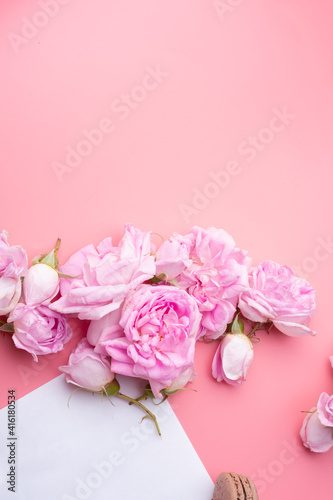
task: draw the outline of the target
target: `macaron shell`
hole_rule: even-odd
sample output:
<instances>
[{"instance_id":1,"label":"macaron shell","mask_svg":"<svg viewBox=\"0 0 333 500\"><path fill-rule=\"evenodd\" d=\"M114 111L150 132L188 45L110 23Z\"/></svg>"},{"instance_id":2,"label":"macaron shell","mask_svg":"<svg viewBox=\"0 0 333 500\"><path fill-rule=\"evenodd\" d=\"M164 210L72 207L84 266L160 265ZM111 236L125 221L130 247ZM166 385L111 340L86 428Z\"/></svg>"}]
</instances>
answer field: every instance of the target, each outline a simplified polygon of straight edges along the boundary
<instances>
[{"instance_id":1,"label":"macaron shell","mask_svg":"<svg viewBox=\"0 0 333 500\"><path fill-rule=\"evenodd\" d=\"M231 472L229 473L234 482L234 484L236 491L237 496L237 500L247 500L247 497L246 497L244 488L241 480L241 476L238 474Z\"/></svg>"},{"instance_id":2,"label":"macaron shell","mask_svg":"<svg viewBox=\"0 0 333 500\"><path fill-rule=\"evenodd\" d=\"M251 478L247 477L248 476L239 475L239 477L242 483L243 488L245 492L245 499L248 500L259 500L256 488Z\"/></svg>"},{"instance_id":3,"label":"macaron shell","mask_svg":"<svg viewBox=\"0 0 333 500\"><path fill-rule=\"evenodd\" d=\"M230 473L222 472L218 477L216 481L213 496L213 500L246 500L243 486L241 481L238 475L234 473Z\"/></svg>"}]
</instances>

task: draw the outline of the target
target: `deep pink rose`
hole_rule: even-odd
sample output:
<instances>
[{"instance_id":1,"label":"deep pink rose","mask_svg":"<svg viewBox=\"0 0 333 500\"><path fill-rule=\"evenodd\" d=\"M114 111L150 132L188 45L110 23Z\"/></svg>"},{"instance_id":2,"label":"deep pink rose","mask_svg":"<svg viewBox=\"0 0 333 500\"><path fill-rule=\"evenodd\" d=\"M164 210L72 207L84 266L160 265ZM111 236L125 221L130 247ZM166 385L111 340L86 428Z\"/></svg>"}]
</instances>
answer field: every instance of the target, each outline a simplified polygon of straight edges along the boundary
<instances>
[{"instance_id":1,"label":"deep pink rose","mask_svg":"<svg viewBox=\"0 0 333 500\"><path fill-rule=\"evenodd\" d=\"M20 299L21 293L21 277L25 275L27 268L27 256L25 250L20 246L9 246L7 239L7 231L1 231L0 234L0 316L10 313Z\"/></svg>"},{"instance_id":2,"label":"deep pink rose","mask_svg":"<svg viewBox=\"0 0 333 500\"><path fill-rule=\"evenodd\" d=\"M61 298L49 306L54 310L64 313L75 314L81 319L97 320L114 310L118 308L128 293L140 284L154 276L155 272L155 266L154 257L151 253L154 249L151 244L151 232L144 233L128 224L125 228L125 234L117 247L113 247L111 238L107 238L98 245L97 249L92 245L87 246L74 254L60 270L64 274L78 277L71 279L61 279L60 284Z\"/></svg>"},{"instance_id":3,"label":"deep pink rose","mask_svg":"<svg viewBox=\"0 0 333 500\"><path fill-rule=\"evenodd\" d=\"M207 230L195 226L188 235L182 236L176 233L157 250L156 274L166 273L168 279L176 279L179 286L193 296L197 302L199 310L202 314L202 320L198 334L198 338L216 339L223 334L235 313L239 295L248 285L248 271L250 264L245 252L235 248L235 243L231 236L223 230L211 227Z\"/></svg>"},{"instance_id":4,"label":"deep pink rose","mask_svg":"<svg viewBox=\"0 0 333 500\"><path fill-rule=\"evenodd\" d=\"M177 389L181 383L186 383L193 375L194 354L196 337L201 317L195 300L184 291L176 287L163 285L157 286L141 285L127 297L122 307L119 323L121 330L117 326L118 317L113 321L110 317L107 324L100 324L102 328L102 335L98 334L96 330L92 332L90 338L99 339L95 351L109 354L111 358L111 368L114 373L141 378L149 381L155 397L161 397L161 390L170 386L177 380Z\"/></svg>"},{"instance_id":5,"label":"deep pink rose","mask_svg":"<svg viewBox=\"0 0 333 500\"><path fill-rule=\"evenodd\" d=\"M319 419L320 421L324 426L333 427L333 396L329 396L326 392L323 392L320 396L318 402L317 407ZM332 436L333 434L333 429L332 431Z\"/></svg>"},{"instance_id":6,"label":"deep pink rose","mask_svg":"<svg viewBox=\"0 0 333 500\"><path fill-rule=\"evenodd\" d=\"M300 433L301 438L305 447L309 448L312 452L325 452L329 450L333 445L333 431L332 427L324 426L320 420L319 414L316 408L312 408L311 411L313 413L307 413L304 419L302 427Z\"/></svg>"},{"instance_id":7,"label":"deep pink rose","mask_svg":"<svg viewBox=\"0 0 333 500\"><path fill-rule=\"evenodd\" d=\"M244 382L249 368L253 359L253 347L251 341L246 335L239 333L234 333L230 334L226 334L222 339L218 347L213 360L212 369L213 376L219 383L223 380L232 385L239 385Z\"/></svg>"},{"instance_id":8,"label":"deep pink rose","mask_svg":"<svg viewBox=\"0 0 333 500\"><path fill-rule=\"evenodd\" d=\"M249 279L250 283L250 287L240 294L239 307L243 316L255 322L261 322L272 321L276 328L282 332L290 336L295 336L316 335L308 326L311 316L315 311L315 294L314 290L306 280L296 277L292 270L288 266L283 266L271 261L266 261L253 268Z\"/></svg>"},{"instance_id":9,"label":"deep pink rose","mask_svg":"<svg viewBox=\"0 0 333 500\"><path fill-rule=\"evenodd\" d=\"M31 353L35 361L38 361L37 355L43 355L57 352L63 349L63 345L71 339L72 332L65 316L49 309L47 306L28 306L20 302L9 315L8 322L13 322L14 328L13 340L17 348L23 349Z\"/></svg>"},{"instance_id":10,"label":"deep pink rose","mask_svg":"<svg viewBox=\"0 0 333 500\"><path fill-rule=\"evenodd\" d=\"M110 358L106 356L98 354L84 337L78 344L69 357L68 365L60 366L58 369L66 374L66 381L91 391L98 392L102 390L114 380L114 373L111 372L110 363Z\"/></svg>"},{"instance_id":11,"label":"deep pink rose","mask_svg":"<svg viewBox=\"0 0 333 500\"><path fill-rule=\"evenodd\" d=\"M59 290L59 277L57 271L48 265L41 263L34 265L28 270L24 279L23 286L25 303L28 305L46 305L50 303L52 299L56 296Z\"/></svg>"}]
</instances>

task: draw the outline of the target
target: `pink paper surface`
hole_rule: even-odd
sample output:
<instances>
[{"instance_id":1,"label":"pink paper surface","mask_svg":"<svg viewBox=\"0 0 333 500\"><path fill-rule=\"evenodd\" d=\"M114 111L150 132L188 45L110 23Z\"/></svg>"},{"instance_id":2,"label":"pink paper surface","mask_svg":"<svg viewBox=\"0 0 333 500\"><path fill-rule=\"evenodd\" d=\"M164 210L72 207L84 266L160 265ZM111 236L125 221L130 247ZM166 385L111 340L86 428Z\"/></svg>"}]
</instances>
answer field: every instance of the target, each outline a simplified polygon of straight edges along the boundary
<instances>
[{"instance_id":1,"label":"pink paper surface","mask_svg":"<svg viewBox=\"0 0 333 500\"><path fill-rule=\"evenodd\" d=\"M223 469L253 476L262 500L331 498L332 450L324 455L312 454L302 446L299 433L304 414L300 412L316 405L320 392L332 393L333 373L327 357L333 354L332 326L330 322L333 242L332 215L333 104L332 87L332 5L330 1L200 0L93 2L86 0L2 0L0 10L2 87L0 136L2 156L1 227L9 231L11 244L23 244L30 258L53 247L58 236L63 238L59 257L63 264L74 251L91 242L96 244L110 234L117 243L127 222L167 237L174 231L185 232L193 225L221 227L231 233L239 247L247 249L255 264L268 258L294 267L297 273L307 278L317 291L317 311L311 324L318 334L315 338L293 339L273 330L269 336L260 332L261 343L255 346L255 358L245 383L240 389L215 382L211 375L211 363L216 345L198 344L196 356L197 381L192 385L198 392L187 391L174 396L172 406L213 481ZM6 404L8 388L16 388L19 398L58 375L57 365L63 364L85 328L74 321L74 338L64 352L34 362L29 354L15 349L10 338L1 336L1 408Z\"/></svg>"}]
</instances>

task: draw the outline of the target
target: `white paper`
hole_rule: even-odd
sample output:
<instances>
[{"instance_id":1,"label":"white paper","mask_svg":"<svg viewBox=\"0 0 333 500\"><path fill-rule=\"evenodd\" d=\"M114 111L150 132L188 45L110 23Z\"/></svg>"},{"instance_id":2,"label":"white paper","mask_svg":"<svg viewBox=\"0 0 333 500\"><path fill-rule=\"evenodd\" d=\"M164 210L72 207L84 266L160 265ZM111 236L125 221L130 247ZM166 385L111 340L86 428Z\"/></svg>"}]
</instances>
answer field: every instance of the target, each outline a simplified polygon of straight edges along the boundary
<instances>
[{"instance_id":1,"label":"white paper","mask_svg":"<svg viewBox=\"0 0 333 500\"><path fill-rule=\"evenodd\" d=\"M24 500L212 500L213 484L169 404L165 402L157 407L150 400L144 403L157 415L163 438L158 436L153 422L149 419L141 420L145 413L117 398L113 398L115 407L104 397L102 402L99 395L77 390L71 399L69 409L67 403L75 386L65 383L64 374L16 401L16 441L9 439L7 407L0 411L0 432L1 438L0 461L0 499ZM10 442L15 452L15 493L8 490ZM122 393L138 396L138 380L120 378Z\"/></svg>"}]
</instances>

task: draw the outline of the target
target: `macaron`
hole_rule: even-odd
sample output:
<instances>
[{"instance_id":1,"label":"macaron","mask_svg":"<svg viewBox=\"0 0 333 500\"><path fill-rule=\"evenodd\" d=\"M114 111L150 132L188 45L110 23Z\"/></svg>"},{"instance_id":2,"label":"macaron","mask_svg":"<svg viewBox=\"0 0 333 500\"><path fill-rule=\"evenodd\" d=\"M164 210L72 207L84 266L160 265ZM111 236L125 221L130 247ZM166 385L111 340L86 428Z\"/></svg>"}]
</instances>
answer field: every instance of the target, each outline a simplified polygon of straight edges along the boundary
<instances>
[{"instance_id":1,"label":"macaron","mask_svg":"<svg viewBox=\"0 0 333 500\"><path fill-rule=\"evenodd\" d=\"M213 500L258 500L258 496L256 488L252 480L248 477L240 474L223 472L218 477L215 484L213 496Z\"/></svg>"}]
</instances>

